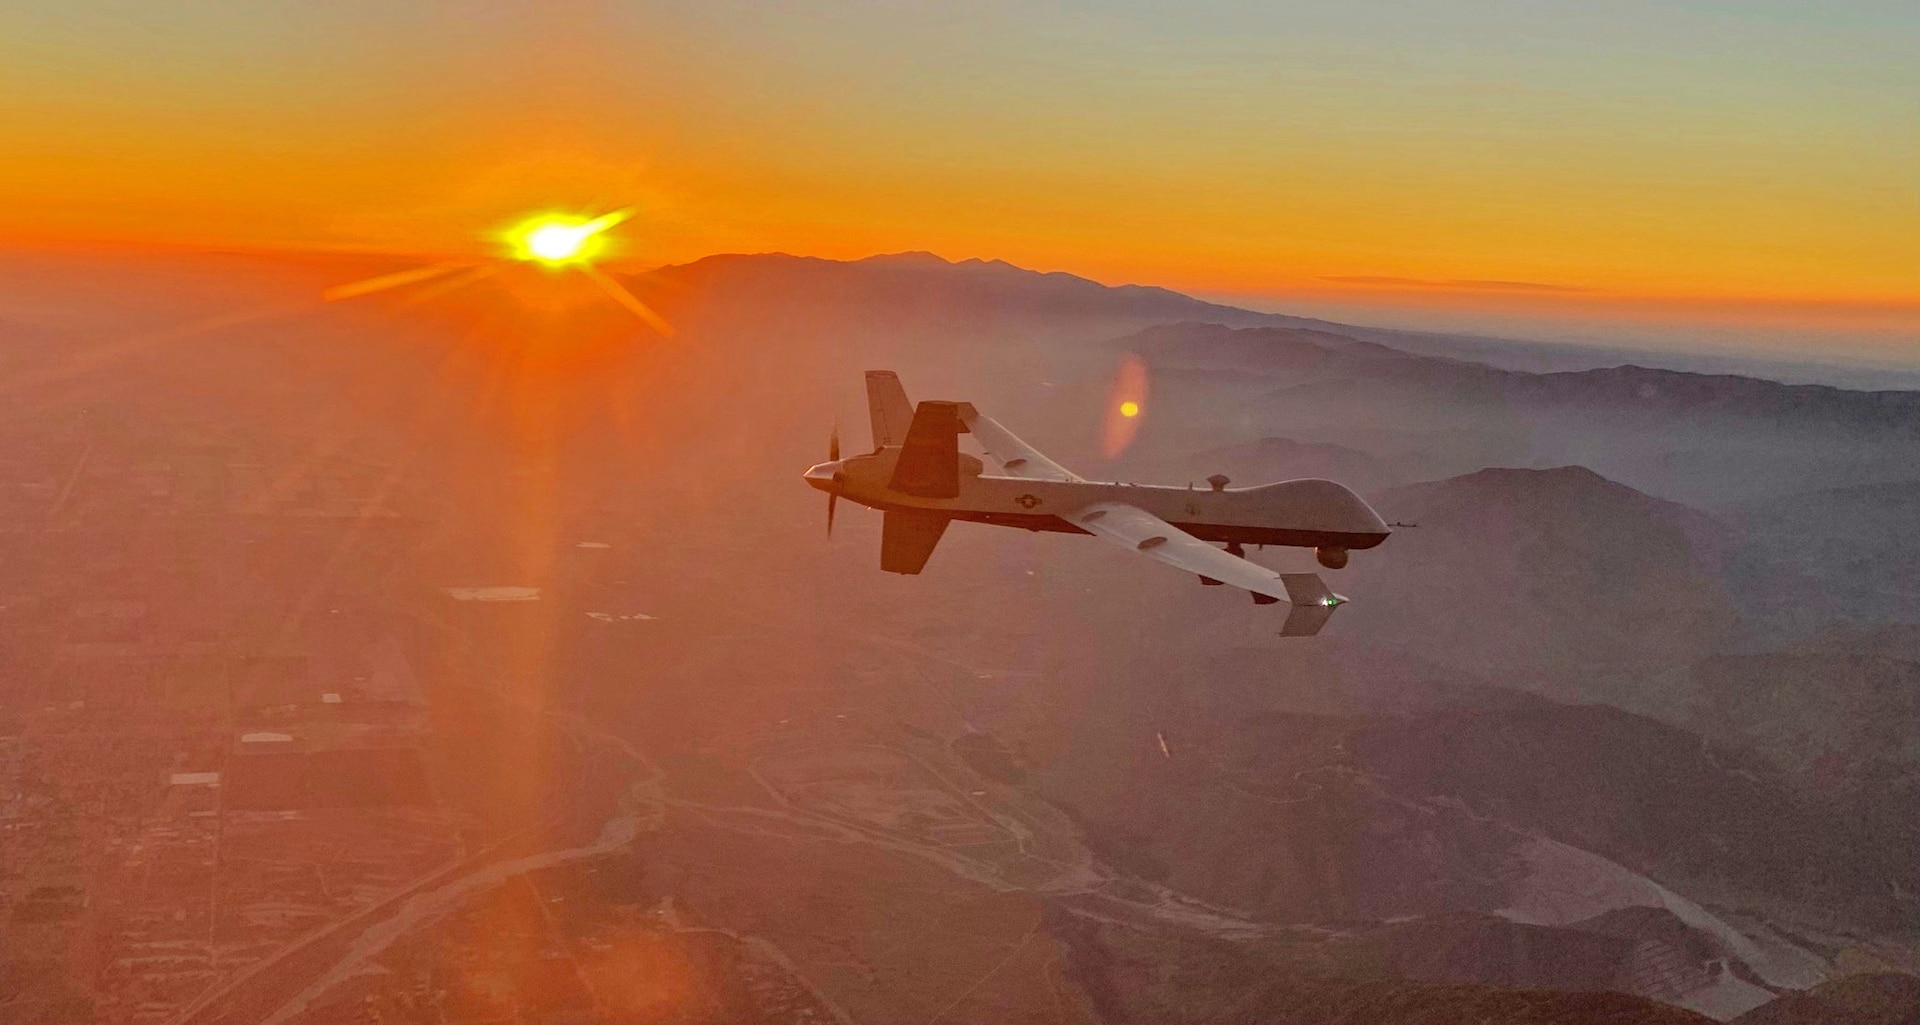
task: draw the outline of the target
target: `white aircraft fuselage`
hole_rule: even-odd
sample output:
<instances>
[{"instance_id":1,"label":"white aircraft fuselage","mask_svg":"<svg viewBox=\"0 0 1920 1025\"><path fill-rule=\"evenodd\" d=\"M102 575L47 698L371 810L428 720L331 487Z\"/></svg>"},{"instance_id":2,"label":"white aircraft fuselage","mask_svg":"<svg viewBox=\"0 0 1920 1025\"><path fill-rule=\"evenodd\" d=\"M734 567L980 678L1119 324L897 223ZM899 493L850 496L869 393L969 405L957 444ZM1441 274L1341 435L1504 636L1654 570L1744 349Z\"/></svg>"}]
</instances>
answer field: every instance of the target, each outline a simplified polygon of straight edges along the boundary
<instances>
[{"instance_id":1,"label":"white aircraft fuselage","mask_svg":"<svg viewBox=\"0 0 1920 1025\"><path fill-rule=\"evenodd\" d=\"M1060 514L1103 502L1118 502L1138 507L1204 541L1235 544L1293 546L1333 551L1362 550L1377 546L1389 536L1391 530L1366 502L1343 485L1323 479L1301 479L1249 487L1171 486L1105 482L1040 480L987 474L979 460L962 455L956 496L927 498L890 487L902 449L884 448L876 452L818 464L806 471L805 478L812 487L877 510L932 512L953 519L1034 530L1090 534Z\"/></svg>"},{"instance_id":2,"label":"white aircraft fuselage","mask_svg":"<svg viewBox=\"0 0 1920 1025\"><path fill-rule=\"evenodd\" d=\"M1389 528L1361 497L1332 480L1302 479L1237 489L1223 476L1209 477L1206 487L1147 486L1086 480L1061 466L968 403L934 400L911 405L895 373L869 370L867 380L875 450L841 459L837 429L829 445L830 459L805 471L806 483L828 494L827 523L830 534L839 497L882 511L881 569L910 576L921 572L950 522L958 520L1025 529L1089 535L1198 576L1203 585L1241 587L1259 604L1289 603L1282 636L1313 636L1346 599L1330 590L1316 573L1280 573L1245 559L1246 544L1309 547L1323 567L1344 568L1351 550L1372 548L1388 538ZM961 434L970 434L1001 472L986 474L983 460L959 451Z\"/></svg>"}]
</instances>

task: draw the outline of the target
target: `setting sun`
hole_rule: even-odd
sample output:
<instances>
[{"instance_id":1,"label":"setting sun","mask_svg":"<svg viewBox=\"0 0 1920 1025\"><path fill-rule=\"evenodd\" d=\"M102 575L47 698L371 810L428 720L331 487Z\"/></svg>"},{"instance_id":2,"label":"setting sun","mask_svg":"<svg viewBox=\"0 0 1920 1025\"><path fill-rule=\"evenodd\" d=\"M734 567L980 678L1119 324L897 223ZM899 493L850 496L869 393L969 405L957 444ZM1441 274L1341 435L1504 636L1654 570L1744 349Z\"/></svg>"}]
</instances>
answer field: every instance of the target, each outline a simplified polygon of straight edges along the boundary
<instances>
[{"instance_id":1,"label":"setting sun","mask_svg":"<svg viewBox=\"0 0 1920 1025\"><path fill-rule=\"evenodd\" d=\"M1138 416L1141 408L1137 402L1129 400L1121 403L1119 407L1119 411L1122 416L1128 418L1133 418Z\"/></svg>"},{"instance_id":2,"label":"setting sun","mask_svg":"<svg viewBox=\"0 0 1920 1025\"><path fill-rule=\"evenodd\" d=\"M608 245L603 233L628 217L629 211L621 210L590 219L560 215L543 215L524 221L504 234L504 240L515 258L555 266L587 263L603 255Z\"/></svg>"},{"instance_id":3,"label":"setting sun","mask_svg":"<svg viewBox=\"0 0 1920 1025\"><path fill-rule=\"evenodd\" d=\"M556 225L550 225L536 230L528 236L528 248L533 255L544 260L557 261L569 259L577 255L587 240L587 234L580 229Z\"/></svg>"}]
</instances>

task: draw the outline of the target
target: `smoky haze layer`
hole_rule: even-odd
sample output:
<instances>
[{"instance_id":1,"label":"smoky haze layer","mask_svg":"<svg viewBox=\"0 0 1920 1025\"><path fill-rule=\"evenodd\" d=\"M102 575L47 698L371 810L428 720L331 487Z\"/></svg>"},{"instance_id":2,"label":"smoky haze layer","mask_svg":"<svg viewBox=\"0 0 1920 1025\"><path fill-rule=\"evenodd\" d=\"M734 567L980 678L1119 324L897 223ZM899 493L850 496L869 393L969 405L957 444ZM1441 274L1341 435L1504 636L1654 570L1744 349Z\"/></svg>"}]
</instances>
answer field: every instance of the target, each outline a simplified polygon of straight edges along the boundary
<instances>
[{"instance_id":1,"label":"smoky haze layer","mask_svg":"<svg viewBox=\"0 0 1920 1025\"><path fill-rule=\"evenodd\" d=\"M405 268L372 260L45 267L0 334L4 397L5 715L27 754L6 763L35 828L10 833L5 864L30 866L9 900L8 977L82 980L33 989L35 1015L88 1004L98 1020L131 1020L144 1001L190 1021L328 1021L359 1007L426 1022L415 992L479 1018L563 1007L591 1021L656 1015L866 1021L1718 1021L1905 994L1920 925L1913 587L1904 488L1920 487L1920 397L1629 366L1536 373L1398 346L1381 333L1213 306L1169 292L909 254L845 263L775 255L718 257L621 279L675 330L659 336L582 278L517 268L430 295L404 288L320 307L318 288ZM1174 483L1326 476L1358 488L1399 528L1328 581L1354 599L1313 642L1282 641L1271 609L1080 538L955 525L917 578L878 571L879 518L843 507L830 542L821 501L798 480L838 423L848 451L868 445L862 370L897 369L913 398L968 400L1085 477ZM1109 456L1102 430L1124 360L1146 367L1147 392L1132 444ZM1256 560L1304 572L1308 553L1267 549ZM370 881L335 887L357 842ZM160 982L156 949L192 963Z\"/></svg>"}]
</instances>

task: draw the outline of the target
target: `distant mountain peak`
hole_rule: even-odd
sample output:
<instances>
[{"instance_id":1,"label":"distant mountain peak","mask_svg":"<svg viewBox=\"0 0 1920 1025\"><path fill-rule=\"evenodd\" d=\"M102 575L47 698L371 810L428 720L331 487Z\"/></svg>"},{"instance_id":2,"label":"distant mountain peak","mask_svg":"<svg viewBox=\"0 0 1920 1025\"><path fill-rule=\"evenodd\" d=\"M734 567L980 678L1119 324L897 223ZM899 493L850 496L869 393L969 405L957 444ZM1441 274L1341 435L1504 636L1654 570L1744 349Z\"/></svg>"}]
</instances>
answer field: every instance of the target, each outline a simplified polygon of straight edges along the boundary
<instances>
[{"instance_id":1,"label":"distant mountain peak","mask_svg":"<svg viewBox=\"0 0 1920 1025\"><path fill-rule=\"evenodd\" d=\"M1548 468L1491 467L1447 479L1407 485L1380 497L1389 501L1404 497L1427 503L1438 500L1489 508L1495 505L1521 507L1540 512L1550 508L1582 518L1622 515L1646 516L1684 529L1697 543L1718 537L1724 529L1715 518L1693 507L1651 495L1603 475L1586 466L1574 464Z\"/></svg>"},{"instance_id":2,"label":"distant mountain peak","mask_svg":"<svg viewBox=\"0 0 1920 1025\"><path fill-rule=\"evenodd\" d=\"M888 254L878 254L851 262L856 264L906 266L943 267L955 266L954 262L929 251L911 250Z\"/></svg>"},{"instance_id":3,"label":"distant mountain peak","mask_svg":"<svg viewBox=\"0 0 1920 1025\"><path fill-rule=\"evenodd\" d=\"M1717 570L1728 540L1724 526L1696 509L1654 497L1577 464L1542 469L1501 467L1379 491L1369 497L1384 518L1420 525L1420 529L1397 532L1378 557L1355 561L1370 604L1355 606L1354 621L1380 634L1392 631L1410 648L1439 654L1445 663L1495 680L1583 699L1599 697L1605 672L1703 657L1734 624L1734 610Z\"/></svg>"},{"instance_id":4,"label":"distant mountain peak","mask_svg":"<svg viewBox=\"0 0 1920 1025\"><path fill-rule=\"evenodd\" d=\"M1619 494L1628 494L1650 497L1624 484L1614 481L1583 465L1571 464L1547 468L1489 467L1442 482L1460 486L1507 489L1528 488L1536 489L1545 487L1571 490L1596 489L1611 490Z\"/></svg>"}]
</instances>

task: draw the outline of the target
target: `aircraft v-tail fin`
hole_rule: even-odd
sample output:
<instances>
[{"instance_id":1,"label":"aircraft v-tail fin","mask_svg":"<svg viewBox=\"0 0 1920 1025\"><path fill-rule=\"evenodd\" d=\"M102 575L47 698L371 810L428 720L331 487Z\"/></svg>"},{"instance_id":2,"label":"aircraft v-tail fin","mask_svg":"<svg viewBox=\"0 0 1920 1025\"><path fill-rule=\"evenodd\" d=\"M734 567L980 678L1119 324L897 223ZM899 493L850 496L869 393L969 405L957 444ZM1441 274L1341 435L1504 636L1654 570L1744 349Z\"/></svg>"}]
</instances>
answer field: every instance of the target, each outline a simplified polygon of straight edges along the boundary
<instances>
[{"instance_id":1,"label":"aircraft v-tail fin","mask_svg":"<svg viewBox=\"0 0 1920 1025\"><path fill-rule=\"evenodd\" d=\"M866 383L874 446L876 450L890 446L899 446L905 443L914 414L914 410L898 377L893 371L866 371Z\"/></svg>"},{"instance_id":2,"label":"aircraft v-tail fin","mask_svg":"<svg viewBox=\"0 0 1920 1025\"><path fill-rule=\"evenodd\" d=\"M1287 618L1282 627L1281 636L1313 636L1321 629L1344 599L1329 590L1320 576L1314 573L1290 574L1279 574L1291 605Z\"/></svg>"},{"instance_id":3,"label":"aircraft v-tail fin","mask_svg":"<svg viewBox=\"0 0 1920 1025\"><path fill-rule=\"evenodd\" d=\"M889 486L895 490L923 498L953 498L959 495L960 458L957 438L963 429L958 413L958 404L950 401L927 400L920 403L914 414Z\"/></svg>"},{"instance_id":4,"label":"aircraft v-tail fin","mask_svg":"<svg viewBox=\"0 0 1920 1025\"><path fill-rule=\"evenodd\" d=\"M949 523L949 518L941 515L914 511L888 510L883 517L881 567L884 571L909 575L921 572Z\"/></svg>"}]
</instances>

